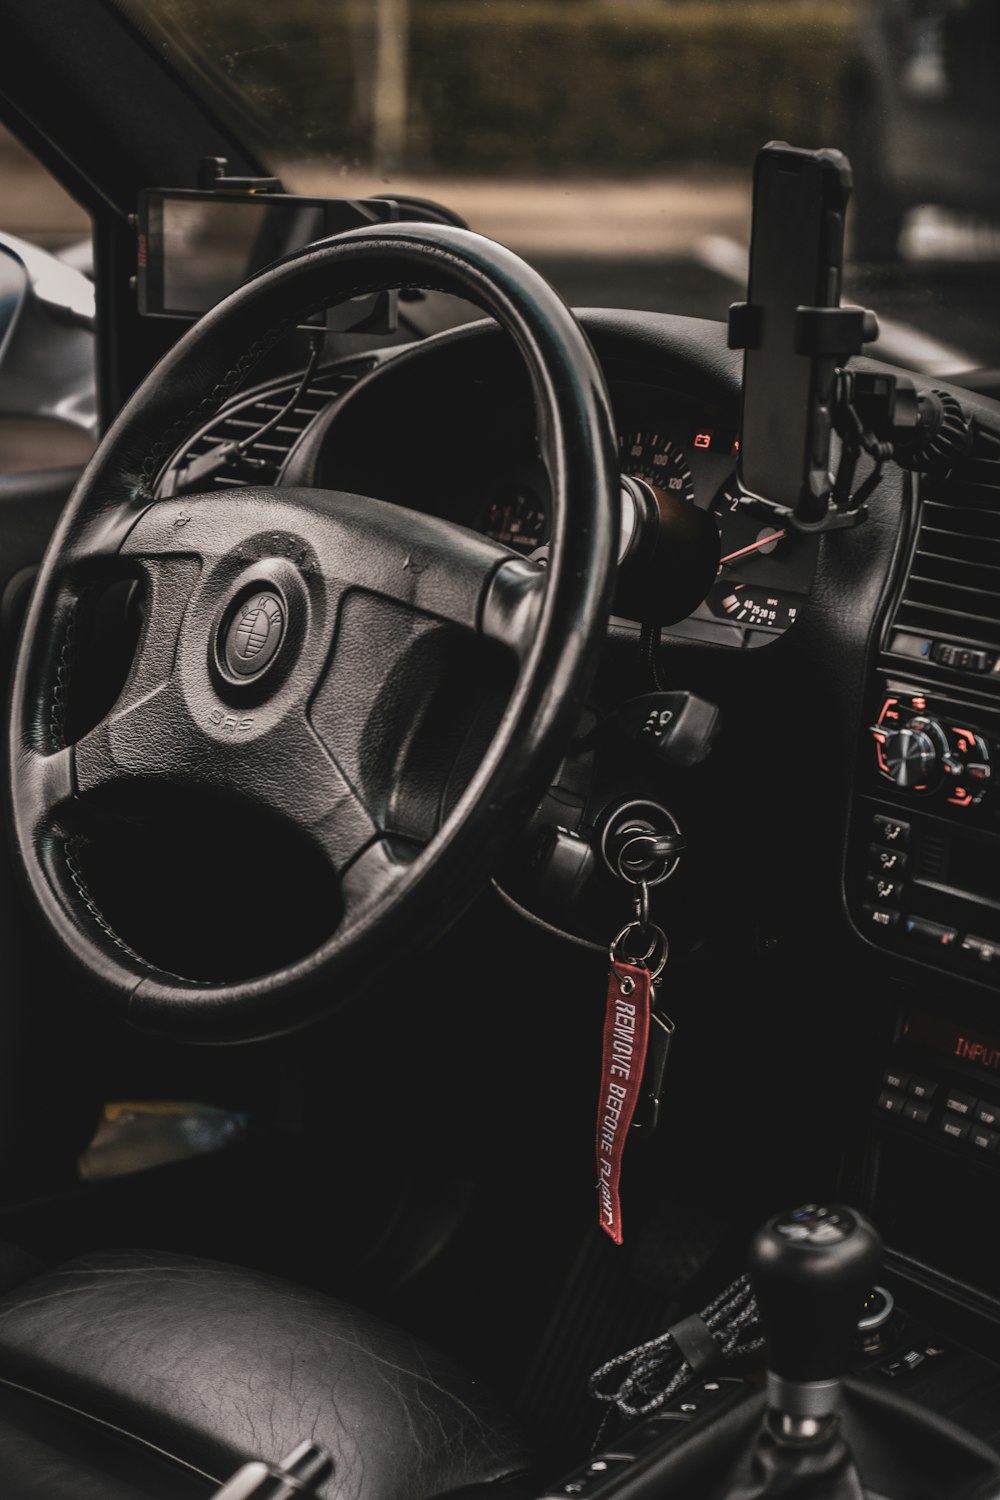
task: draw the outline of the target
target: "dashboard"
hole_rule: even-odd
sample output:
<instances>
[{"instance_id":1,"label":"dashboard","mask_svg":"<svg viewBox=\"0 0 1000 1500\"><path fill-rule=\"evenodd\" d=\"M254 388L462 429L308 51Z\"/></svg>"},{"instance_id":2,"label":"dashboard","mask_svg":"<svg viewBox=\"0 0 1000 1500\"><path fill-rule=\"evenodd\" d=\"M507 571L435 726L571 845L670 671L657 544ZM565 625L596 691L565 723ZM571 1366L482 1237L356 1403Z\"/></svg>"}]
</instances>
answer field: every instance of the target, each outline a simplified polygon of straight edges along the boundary
<instances>
[{"instance_id":1,"label":"dashboard","mask_svg":"<svg viewBox=\"0 0 1000 1500\"><path fill-rule=\"evenodd\" d=\"M292 453L285 471L286 481L368 493L460 522L536 560L544 561L549 537L549 485L536 442L531 398L507 347L484 332L479 335L472 377L467 359L455 364L475 334L426 343L414 354L398 354L357 384ZM626 370L609 378L608 387L615 418L622 471L710 515L719 534L719 571L703 603L668 629L677 638L739 648L764 644L792 626L810 593L817 558L817 538L789 532L749 508L736 483L737 417L735 402L692 392L665 380ZM637 624L642 611L625 597L616 604L616 615ZM392 432L385 432L385 410L393 411Z\"/></svg>"}]
</instances>

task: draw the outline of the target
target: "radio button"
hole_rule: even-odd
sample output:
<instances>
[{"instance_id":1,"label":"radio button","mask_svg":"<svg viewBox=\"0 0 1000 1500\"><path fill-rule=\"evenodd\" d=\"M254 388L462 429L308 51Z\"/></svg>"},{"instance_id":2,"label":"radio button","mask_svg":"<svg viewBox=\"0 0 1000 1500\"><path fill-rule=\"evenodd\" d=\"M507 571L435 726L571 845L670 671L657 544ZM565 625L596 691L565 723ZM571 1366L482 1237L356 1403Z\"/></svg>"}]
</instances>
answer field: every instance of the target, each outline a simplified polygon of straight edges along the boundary
<instances>
[{"instance_id":1,"label":"radio button","mask_svg":"<svg viewBox=\"0 0 1000 1500\"><path fill-rule=\"evenodd\" d=\"M901 1114L907 1101L903 1094L891 1088L884 1088L878 1097L877 1106L881 1111L891 1114Z\"/></svg>"},{"instance_id":2,"label":"radio button","mask_svg":"<svg viewBox=\"0 0 1000 1500\"><path fill-rule=\"evenodd\" d=\"M929 1120L931 1113L931 1104L910 1099L905 1102L902 1113L904 1118L919 1125L925 1125Z\"/></svg>"},{"instance_id":3,"label":"radio button","mask_svg":"<svg viewBox=\"0 0 1000 1500\"><path fill-rule=\"evenodd\" d=\"M985 1100L980 1100L974 1112L975 1120L980 1123L989 1127L1000 1127L1000 1107Z\"/></svg>"},{"instance_id":4,"label":"radio button","mask_svg":"<svg viewBox=\"0 0 1000 1500\"><path fill-rule=\"evenodd\" d=\"M908 1085L910 1094L916 1098L928 1101L932 1100L938 1088L938 1081L916 1076L912 1076Z\"/></svg>"},{"instance_id":5,"label":"radio button","mask_svg":"<svg viewBox=\"0 0 1000 1500\"><path fill-rule=\"evenodd\" d=\"M909 1074L894 1067L889 1067L883 1077L883 1083L889 1088L904 1092L908 1089L909 1081Z\"/></svg>"},{"instance_id":6,"label":"radio button","mask_svg":"<svg viewBox=\"0 0 1000 1500\"><path fill-rule=\"evenodd\" d=\"M939 1129L950 1138L957 1141L963 1141L969 1132L970 1125L968 1121L959 1119L952 1115L945 1115L940 1122Z\"/></svg>"},{"instance_id":7,"label":"radio button","mask_svg":"<svg viewBox=\"0 0 1000 1500\"><path fill-rule=\"evenodd\" d=\"M971 1116L979 1101L975 1097L960 1090L950 1090L947 1094L945 1100L945 1108L950 1111L963 1116Z\"/></svg>"},{"instance_id":8,"label":"radio button","mask_svg":"<svg viewBox=\"0 0 1000 1500\"><path fill-rule=\"evenodd\" d=\"M995 1152L1000 1139L1000 1135L995 1131L973 1123L970 1129L968 1141L971 1146L985 1152Z\"/></svg>"}]
</instances>

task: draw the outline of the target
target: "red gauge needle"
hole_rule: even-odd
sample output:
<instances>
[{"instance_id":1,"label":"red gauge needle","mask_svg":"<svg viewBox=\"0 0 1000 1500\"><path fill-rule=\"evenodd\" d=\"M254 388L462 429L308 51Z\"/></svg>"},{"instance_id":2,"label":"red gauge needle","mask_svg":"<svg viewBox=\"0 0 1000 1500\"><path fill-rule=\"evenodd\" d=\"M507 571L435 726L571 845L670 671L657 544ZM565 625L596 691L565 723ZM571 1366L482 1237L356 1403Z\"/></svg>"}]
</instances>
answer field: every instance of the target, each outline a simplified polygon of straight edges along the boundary
<instances>
[{"instance_id":1,"label":"red gauge needle","mask_svg":"<svg viewBox=\"0 0 1000 1500\"><path fill-rule=\"evenodd\" d=\"M721 558L719 564L720 568L737 559L784 538L786 534L786 530L778 530L769 533L750 544Z\"/></svg>"}]
</instances>

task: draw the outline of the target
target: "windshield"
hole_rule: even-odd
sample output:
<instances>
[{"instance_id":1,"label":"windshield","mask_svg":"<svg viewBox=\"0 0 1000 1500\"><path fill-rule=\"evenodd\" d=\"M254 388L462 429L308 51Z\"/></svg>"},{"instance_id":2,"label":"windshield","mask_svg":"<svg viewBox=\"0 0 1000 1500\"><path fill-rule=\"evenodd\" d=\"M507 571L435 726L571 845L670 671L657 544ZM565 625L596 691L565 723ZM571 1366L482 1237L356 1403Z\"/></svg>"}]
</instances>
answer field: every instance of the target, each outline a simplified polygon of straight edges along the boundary
<instances>
[{"instance_id":1,"label":"windshield","mask_svg":"<svg viewBox=\"0 0 1000 1500\"><path fill-rule=\"evenodd\" d=\"M543 0L285 0L281 7L249 0L119 0L120 6L287 189L297 193L354 197L411 194L447 204L477 230L524 254L576 306L630 306L719 318L745 293L751 169L758 148L769 139L845 150L854 167L844 299L876 308L883 326L877 353L928 373L951 375L1000 364L996 266L1000 253L1000 8L993 0Z\"/></svg>"}]
</instances>

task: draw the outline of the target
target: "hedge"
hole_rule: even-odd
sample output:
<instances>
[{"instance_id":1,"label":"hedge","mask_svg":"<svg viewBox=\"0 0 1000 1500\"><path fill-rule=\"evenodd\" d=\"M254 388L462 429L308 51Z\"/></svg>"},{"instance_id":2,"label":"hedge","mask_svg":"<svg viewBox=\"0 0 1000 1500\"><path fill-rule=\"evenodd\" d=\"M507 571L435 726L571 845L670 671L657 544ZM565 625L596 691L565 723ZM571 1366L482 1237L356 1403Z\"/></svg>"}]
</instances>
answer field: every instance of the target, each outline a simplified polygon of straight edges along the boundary
<instances>
[{"instance_id":1,"label":"hedge","mask_svg":"<svg viewBox=\"0 0 1000 1500\"><path fill-rule=\"evenodd\" d=\"M411 64L414 136L427 162L462 171L501 161L508 171L612 170L641 173L669 169L684 160L748 164L761 141L778 134L801 144L820 144L834 125L835 82L846 47L844 12L829 4L775 7L734 5L730 3L645 6L578 5L569 9L505 4L459 17L447 4L422 9L412 37ZM449 60L446 77L435 63L443 55Z\"/></svg>"},{"instance_id":2,"label":"hedge","mask_svg":"<svg viewBox=\"0 0 1000 1500\"><path fill-rule=\"evenodd\" d=\"M673 170L689 163L726 163L745 169L763 140L780 136L802 145L833 144L840 129L838 84L853 47L861 0L790 0L769 4L737 0L517 0L411 0L409 28L409 122L407 158L393 167L420 172L558 175L593 171L639 174ZM319 0L288 0L258 12L243 0L165 0L157 19L165 34L199 34L221 59L215 82L224 92L223 112L239 113L265 157L332 156L347 167L368 166L371 112L365 70L371 66L371 0L362 5Z\"/></svg>"}]
</instances>

